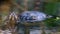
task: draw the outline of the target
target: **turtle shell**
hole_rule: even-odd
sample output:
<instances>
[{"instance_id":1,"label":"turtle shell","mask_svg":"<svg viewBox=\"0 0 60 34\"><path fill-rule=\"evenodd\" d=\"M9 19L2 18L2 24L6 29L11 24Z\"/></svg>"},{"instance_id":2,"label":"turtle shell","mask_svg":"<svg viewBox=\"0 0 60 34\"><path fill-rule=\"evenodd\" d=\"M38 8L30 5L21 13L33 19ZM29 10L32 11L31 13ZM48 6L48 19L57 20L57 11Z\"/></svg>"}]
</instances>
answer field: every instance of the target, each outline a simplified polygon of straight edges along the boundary
<instances>
[{"instance_id":1,"label":"turtle shell","mask_svg":"<svg viewBox=\"0 0 60 34\"><path fill-rule=\"evenodd\" d=\"M46 19L46 14L42 12L36 11L25 11L21 13L20 16L20 20L22 21L33 22L38 21L42 21Z\"/></svg>"}]
</instances>

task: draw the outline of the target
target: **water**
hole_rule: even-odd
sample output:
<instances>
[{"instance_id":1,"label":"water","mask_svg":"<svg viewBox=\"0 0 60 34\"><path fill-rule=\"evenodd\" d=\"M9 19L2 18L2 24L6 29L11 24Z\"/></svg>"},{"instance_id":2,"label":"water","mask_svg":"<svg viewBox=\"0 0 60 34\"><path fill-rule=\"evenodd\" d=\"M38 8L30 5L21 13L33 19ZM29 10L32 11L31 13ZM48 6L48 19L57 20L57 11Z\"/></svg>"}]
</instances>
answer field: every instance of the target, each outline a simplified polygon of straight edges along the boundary
<instances>
[{"instance_id":1,"label":"water","mask_svg":"<svg viewBox=\"0 0 60 34\"><path fill-rule=\"evenodd\" d=\"M40 30L39 27L35 27L33 28L28 29L30 30L30 34L41 34L42 32L41 28ZM24 28L21 28L20 26L19 33L20 34L24 34ZM47 34L51 33L51 30L46 30L45 28L45 33Z\"/></svg>"}]
</instances>

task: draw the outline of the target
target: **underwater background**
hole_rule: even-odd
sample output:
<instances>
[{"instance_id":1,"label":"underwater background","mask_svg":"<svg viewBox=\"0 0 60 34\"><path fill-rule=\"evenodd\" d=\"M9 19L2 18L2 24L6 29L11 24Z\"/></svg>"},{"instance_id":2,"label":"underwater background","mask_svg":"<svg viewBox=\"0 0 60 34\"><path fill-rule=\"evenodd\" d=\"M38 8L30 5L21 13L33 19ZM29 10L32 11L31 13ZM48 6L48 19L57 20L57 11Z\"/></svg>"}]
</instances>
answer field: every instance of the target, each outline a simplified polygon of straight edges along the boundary
<instances>
[{"instance_id":1,"label":"underwater background","mask_svg":"<svg viewBox=\"0 0 60 34\"><path fill-rule=\"evenodd\" d=\"M9 22L10 23L9 18L10 18L10 14L11 16L14 16L12 17L13 20L13 17L17 18L15 16L18 16L17 19L14 19L15 21L11 21L12 24L14 25L13 22L17 23L17 26L16 26L17 27L16 30L18 34L60 34L60 0L11 0L12 1L8 0L8 1L7 0L4 0L8 2L5 2L0 4L0 27L2 27L5 26L6 22ZM29 13L30 11L39 11L39 12L42 12L45 13L46 15L51 15L54 16L53 18L49 18L48 19L47 18L44 20L43 21L38 21L38 22L27 22L26 24L25 22L21 22L19 17L21 13L23 13L24 11L28 11ZM10 25L7 24L7 27L9 27ZM21 14L24 15L24 14ZM13 12L15 12L13 13ZM17 22L17 21L19 21ZM2 2L2 1L1 1ZM34 12L33 13L34 13ZM12 15L11 14L12 14Z\"/></svg>"}]
</instances>

